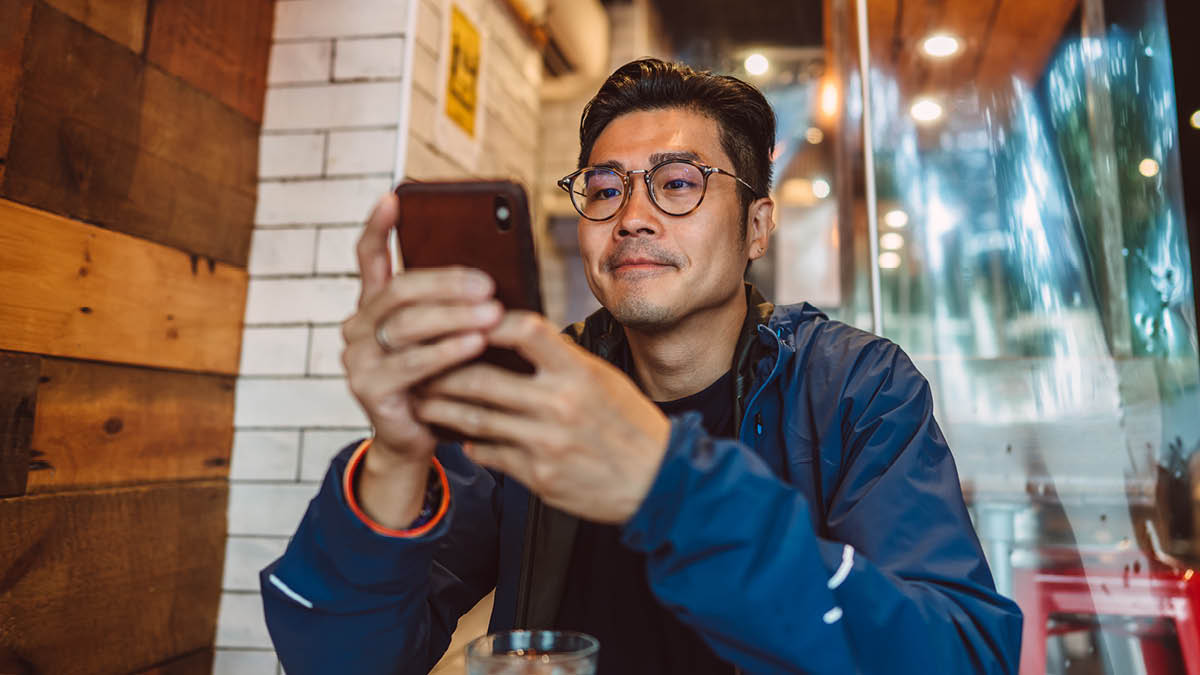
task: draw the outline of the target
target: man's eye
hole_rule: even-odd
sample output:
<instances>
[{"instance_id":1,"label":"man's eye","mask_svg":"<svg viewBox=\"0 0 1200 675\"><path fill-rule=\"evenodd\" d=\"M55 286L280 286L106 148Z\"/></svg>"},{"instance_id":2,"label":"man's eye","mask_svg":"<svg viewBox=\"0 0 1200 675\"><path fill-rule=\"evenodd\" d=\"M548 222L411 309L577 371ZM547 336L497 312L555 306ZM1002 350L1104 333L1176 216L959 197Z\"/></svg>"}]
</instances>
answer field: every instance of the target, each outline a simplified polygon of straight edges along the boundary
<instances>
[{"instance_id":1,"label":"man's eye","mask_svg":"<svg viewBox=\"0 0 1200 675\"><path fill-rule=\"evenodd\" d=\"M663 187L668 190L683 190L695 187L693 183L684 179L674 179L665 183Z\"/></svg>"},{"instance_id":2,"label":"man's eye","mask_svg":"<svg viewBox=\"0 0 1200 675\"><path fill-rule=\"evenodd\" d=\"M601 188L594 191L589 199L596 200L600 200L617 198L620 194L620 190L613 188Z\"/></svg>"}]
</instances>

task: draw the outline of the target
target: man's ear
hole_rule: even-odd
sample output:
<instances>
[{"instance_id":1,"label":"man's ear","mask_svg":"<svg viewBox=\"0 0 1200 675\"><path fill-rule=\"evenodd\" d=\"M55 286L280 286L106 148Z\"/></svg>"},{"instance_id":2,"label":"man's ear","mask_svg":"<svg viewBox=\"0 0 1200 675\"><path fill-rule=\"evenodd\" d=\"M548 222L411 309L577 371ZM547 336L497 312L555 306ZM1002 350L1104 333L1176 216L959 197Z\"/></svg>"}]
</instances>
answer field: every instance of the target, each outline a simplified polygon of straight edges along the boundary
<instances>
[{"instance_id":1,"label":"man's ear","mask_svg":"<svg viewBox=\"0 0 1200 675\"><path fill-rule=\"evenodd\" d=\"M770 237L777 227L774 217L774 201L769 197L764 197L756 200L749 205L747 219L747 232L748 260L754 260L763 256L767 251Z\"/></svg>"}]
</instances>

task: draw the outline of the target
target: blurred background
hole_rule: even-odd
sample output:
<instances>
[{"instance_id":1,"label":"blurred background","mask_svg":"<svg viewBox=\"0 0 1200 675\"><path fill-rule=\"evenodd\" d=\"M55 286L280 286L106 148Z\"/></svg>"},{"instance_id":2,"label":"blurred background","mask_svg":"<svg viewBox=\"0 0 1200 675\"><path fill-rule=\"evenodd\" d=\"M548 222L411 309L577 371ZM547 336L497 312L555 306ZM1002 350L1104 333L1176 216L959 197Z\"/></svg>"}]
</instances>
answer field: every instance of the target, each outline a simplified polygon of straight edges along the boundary
<instances>
[{"instance_id":1,"label":"blurred background","mask_svg":"<svg viewBox=\"0 0 1200 675\"><path fill-rule=\"evenodd\" d=\"M530 193L547 315L564 325L597 308L581 272L573 207L553 182L575 168L580 110L613 67L652 55L740 77L762 88L779 116L774 168L779 231L750 278L775 303L812 302L832 316L901 344L932 384L938 420L954 452L968 505L1001 591L1017 599L1026 615L1021 674L1200 674L1200 591L1192 574L1200 554L1200 373L1192 260L1200 240L1200 50L1191 35L1199 24L1191 0L375 0L6 0L0 7L0 673L280 673L263 621L256 571L281 553L337 449L370 431L344 385L339 326L357 301L353 244L373 201L400 179L498 177L520 181ZM466 617L438 673L462 672L461 641L485 632L489 600Z\"/></svg>"}]
</instances>

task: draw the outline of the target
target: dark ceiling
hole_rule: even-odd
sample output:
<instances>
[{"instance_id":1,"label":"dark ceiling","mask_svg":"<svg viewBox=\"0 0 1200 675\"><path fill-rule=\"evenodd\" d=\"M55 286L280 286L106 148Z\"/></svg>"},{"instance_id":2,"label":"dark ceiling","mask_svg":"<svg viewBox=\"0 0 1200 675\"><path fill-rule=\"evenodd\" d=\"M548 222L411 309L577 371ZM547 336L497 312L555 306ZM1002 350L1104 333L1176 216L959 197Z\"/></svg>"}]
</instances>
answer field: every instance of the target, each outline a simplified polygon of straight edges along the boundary
<instances>
[{"instance_id":1,"label":"dark ceiling","mask_svg":"<svg viewBox=\"0 0 1200 675\"><path fill-rule=\"evenodd\" d=\"M822 11L822 0L650 0L659 12L663 27L678 52L683 53L705 52L711 49L718 51L754 46L780 46L793 47L820 46L823 40Z\"/></svg>"}]
</instances>

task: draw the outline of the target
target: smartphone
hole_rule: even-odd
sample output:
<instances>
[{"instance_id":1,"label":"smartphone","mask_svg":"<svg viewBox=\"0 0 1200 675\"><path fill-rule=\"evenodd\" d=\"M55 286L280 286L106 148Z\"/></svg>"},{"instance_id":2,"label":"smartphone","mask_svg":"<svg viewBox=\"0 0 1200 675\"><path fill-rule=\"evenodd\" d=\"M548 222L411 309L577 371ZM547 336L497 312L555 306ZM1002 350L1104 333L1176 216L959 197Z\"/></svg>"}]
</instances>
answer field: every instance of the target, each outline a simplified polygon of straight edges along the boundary
<instances>
[{"instance_id":1,"label":"smartphone","mask_svg":"<svg viewBox=\"0 0 1200 675\"><path fill-rule=\"evenodd\" d=\"M404 182L395 189L400 204L396 226L403 267L409 269L460 265L483 270L495 280L496 298L507 308L543 312L528 203L525 191L520 185L509 181L466 181L462 182ZM488 348L479 360L522 373L534 373L534 367L515 352L507 349Z\"/></svg>"}]
</instances>

